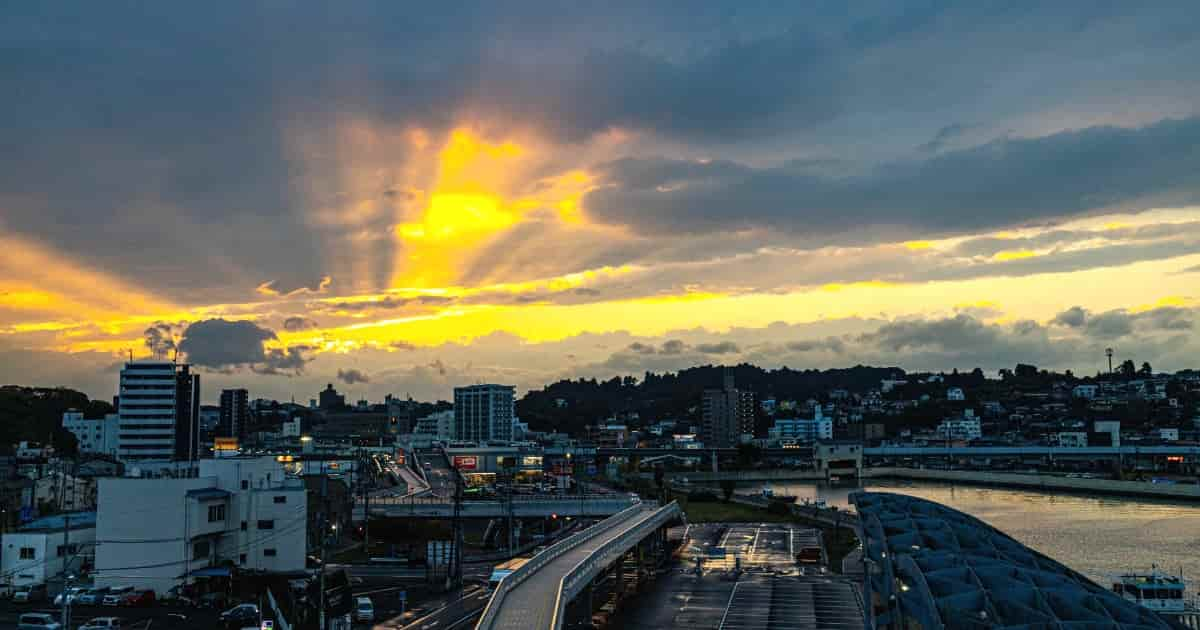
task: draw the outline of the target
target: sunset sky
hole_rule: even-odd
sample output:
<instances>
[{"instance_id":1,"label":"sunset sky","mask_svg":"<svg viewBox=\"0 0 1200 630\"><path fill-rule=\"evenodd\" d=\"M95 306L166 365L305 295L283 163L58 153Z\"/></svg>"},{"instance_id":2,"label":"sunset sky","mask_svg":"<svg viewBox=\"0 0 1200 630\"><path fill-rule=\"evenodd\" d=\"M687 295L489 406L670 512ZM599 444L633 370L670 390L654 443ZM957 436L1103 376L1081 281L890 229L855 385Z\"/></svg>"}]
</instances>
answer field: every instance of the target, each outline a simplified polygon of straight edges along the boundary
<instances>
[{"instance_id":1,"label":"sunset sky","mask_svg":"<svg viewBox=\"0 0 1200 630\"><path fill-rule=\"evenodd\" d=\"M599 377L748 361L767 367L826 368L866 363L917 369L999 369L1022 361L1091 375L1104 364L1104 348L1162 370L1200 366L1194 323L1200 299L1200 3L700 2L683 3L456 3L25 3L6 7L0 33L0 384L66 385L105 399L115 393L121 360L175 352L203 370L206 403L225 386L247 386L253 395L306 402L330 381L352 399L411 394L420 399L450 398L453 385L497 381L526 389L565 377Z\"/></svg>"}]
</instances>

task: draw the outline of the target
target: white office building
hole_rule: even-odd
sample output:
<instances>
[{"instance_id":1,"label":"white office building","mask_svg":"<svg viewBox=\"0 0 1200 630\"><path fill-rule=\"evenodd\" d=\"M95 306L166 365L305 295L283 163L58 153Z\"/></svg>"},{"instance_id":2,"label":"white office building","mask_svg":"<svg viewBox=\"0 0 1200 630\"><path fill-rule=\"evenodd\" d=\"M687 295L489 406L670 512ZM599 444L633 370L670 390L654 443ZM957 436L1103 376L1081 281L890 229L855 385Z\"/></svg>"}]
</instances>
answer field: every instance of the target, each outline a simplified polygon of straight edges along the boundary
<instances>
[{"instance_id":1,"label":"white office building","mask_svg":"<svg viewBox=\"0 0 1200 630\"><path fill-rule=\"evenodd\" d=\"M56 578L62 575L65 563L71 572L77 572L91 557L94 552L96 536L96 515L93 511L46 517L31 522L16 531L5 533L0 541L0 571L5 577L6 582L16 587L46 583L47 579Z\"/></svg>"},{"instance_id":2,"label":"white office building","mask_svg":"<svg viewBox=\"0 0 1200 630\"><path fill-rule=\"evenodd\" d=\"M813 418L776 419L773 426L769 431L769 437L773 440L782 440L808 442L814 442L820 440L833 440L833 424L832 419L824 416L821 407L818 405L814 407L815 413Z\"/></svg>"},{"instance_id":3,"label":"white office building","mask_svg":"<svg viewBox=\"0 0 1200 630\"><path fill-rule=\"evenodd\" d=\"M453 429L455 421L455 413L452 409L447 411L436 412L416 420L413 432L434 440L448 440L453 439Z\"/></svg>"},{"instance_id":4,"label":"white office building","mask_svg":"<svg viewBox=\"0 0 1200 630\"><path fill-rule=\"evenodd\" d=\"M515 387L494 384L454 388L454 440L477 442L491 441L510 442L512 438Z\"/></svg>"},{"instance_id":5,"label":"white office building","mask_svg":"<svg viewBox=\"0 0 1200 630\"><path fill-rule=\"evenodd\" d=\"M188 365L165 361L133 361L126 363L120 374L118 458L126 461L149 460L190 460L196 457L195 447L199 428L199 375L191 374Z\"/></svg>"},{"instance_id":6,"label":"white office building","mask_svg":"<svg viewBox=\"0 0 1200 630\"><path fill-rule=\"evenodd\" d=\"M100 454L116 457L118 452L119 426L119 414L108 414L102 419L85 419L82 412L74 410L69 410L63 413L62 420L63 428L73 434L76 438L79 451L85 454Z\"/></svg>"},{"instance_id":7,"label":"white office building","mask_svg":"<svg viewBox=\"0 0 1200 630\"><path fill-rule=\"evenodd\" d=\"M947 400L952 401L965 401L965 394L963 389L956 387L952 387L947 390Z\"/></svg>"},{"instance_id":8,"label":"white office building","mask_svg":"<svg viewBox=\"0 0 1200 630\"><path fill-rule=\"evenodd\" d=\"M197 476L177 478L104 478L100 480L96 536L105 543L96 549L95 572L97 586L125 585L154 589L160 596L178 584L191 581L198 576L227 574L226 560L242 569L275 572L297 572L305 569L307 530L307 495L302 479L287 476L284 465L271 457L232 457L199 461Z\"/></svg>"},{"instance_id":9,"label":"white office building","mask_svg":"<svg viewBox=\"0 0 1200 630\"><path fill-rule=\"evenodd\" d=\"M945 419L937 426L937 435L942 439L969 441L982 437L981 423L979 418L969 415L965 416Z\"/></svg>"}]
</instances>

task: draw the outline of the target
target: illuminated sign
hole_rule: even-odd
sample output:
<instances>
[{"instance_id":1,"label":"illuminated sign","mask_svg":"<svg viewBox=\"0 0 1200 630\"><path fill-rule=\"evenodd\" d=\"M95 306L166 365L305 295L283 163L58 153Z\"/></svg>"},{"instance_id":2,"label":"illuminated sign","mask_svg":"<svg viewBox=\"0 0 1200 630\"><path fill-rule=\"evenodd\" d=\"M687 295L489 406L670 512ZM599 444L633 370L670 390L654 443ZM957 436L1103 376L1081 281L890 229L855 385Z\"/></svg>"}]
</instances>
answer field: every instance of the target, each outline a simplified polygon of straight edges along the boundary
<instances>
[{"instance_id":1,"label":"illuminated sign","mask_svg":"<svg viewBox=\"0 0 1200 630\"><path fill-rule=\"evenodd\" d=\"M284 463L290 463L295 461L294 455L278 455L276 458L277 462Z\"/></svg>"},{"instance_id":2,"label":"illuminated sign","mask_svg":"<svg viewBox=\"0 0 1200 630\"><path fill-rule=\"evenodd\" d=\"M217 437L214 441L214 451L238 451L239 447L237 438L229 437Z\"/></svg>"},{"instance_id":3,"label":"illuminated sign","mask_svg":"<svg viewBox=\"0 0 1200 630\"><path fill-rule=\"evenodd\" d=\"M477 456L458 456L454 456L452 461L453 467L462 470L476 470L478 465L478 460Z\"/></svg>"}]
</instances>

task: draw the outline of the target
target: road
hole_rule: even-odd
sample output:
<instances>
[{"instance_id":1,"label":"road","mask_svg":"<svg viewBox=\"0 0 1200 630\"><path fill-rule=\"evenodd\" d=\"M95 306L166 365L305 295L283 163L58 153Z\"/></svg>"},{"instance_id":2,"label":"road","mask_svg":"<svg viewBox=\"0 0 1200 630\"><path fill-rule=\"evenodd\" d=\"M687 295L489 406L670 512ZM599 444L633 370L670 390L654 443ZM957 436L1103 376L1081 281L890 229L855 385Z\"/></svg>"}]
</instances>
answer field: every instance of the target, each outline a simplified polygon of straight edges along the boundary
<instances>
[{"instance_id":1,"label":"road","mask_svg":"<svg viewBox=\"0 0 1200 630\"><path fill-rule=\"evenodd\" d=\"M430 486L432 496L444 498L451 498L454 493L456 472L450 468L446 458L442 453L427 452L417 454L418 460L418 465L423 467ZM429 467L425 468L427 463Z\"/></svg>"},{"instance_id":2,"label":"road","mask_svg":"<svg viewBox=\"0 0 1200 630\"><path fill-rule=\"evenodd\" d=\"M428 603L425 607L401 618L396 617L375 626L377 628L403 628L407 630L453 630L459 627L471 627L482 612L490 597L490 589L474 586L465 588L460 599L456 594Z\"/></svg>"}]
</instances>

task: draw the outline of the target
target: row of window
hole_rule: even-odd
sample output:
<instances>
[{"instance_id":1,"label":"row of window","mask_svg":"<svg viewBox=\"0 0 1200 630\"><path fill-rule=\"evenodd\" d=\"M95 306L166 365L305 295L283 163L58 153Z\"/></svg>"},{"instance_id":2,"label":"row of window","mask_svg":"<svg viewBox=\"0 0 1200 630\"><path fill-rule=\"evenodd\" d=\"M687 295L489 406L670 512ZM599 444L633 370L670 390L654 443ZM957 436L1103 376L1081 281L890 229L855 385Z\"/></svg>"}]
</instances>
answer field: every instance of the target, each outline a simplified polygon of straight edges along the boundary
<instances>
[{"instance_id":1,"label":"row of window","mask_svg":"<svg viewBox=\"0 0 1200 630\"><path fill-rule=\"evenodd\" d=\"M168 433L166 434L120 434L119 438L124 443L128 441L154 441L171 440L175 437L173 433Z\"/></svg>"}]
</instances>

